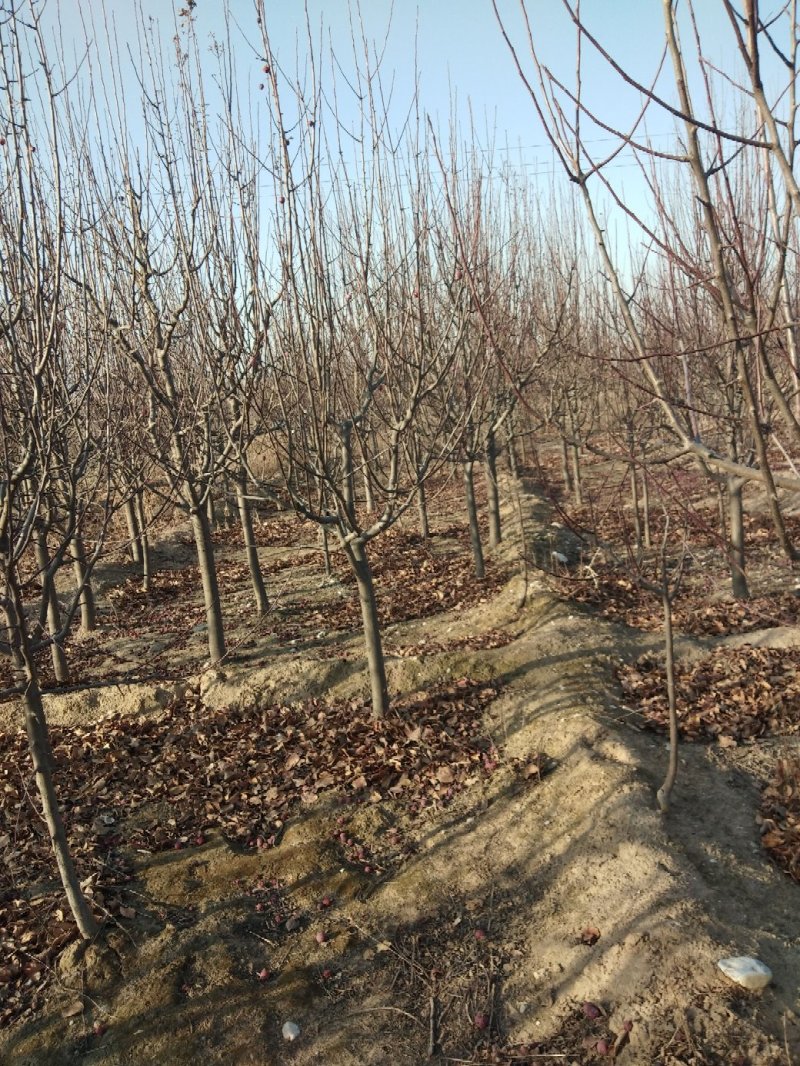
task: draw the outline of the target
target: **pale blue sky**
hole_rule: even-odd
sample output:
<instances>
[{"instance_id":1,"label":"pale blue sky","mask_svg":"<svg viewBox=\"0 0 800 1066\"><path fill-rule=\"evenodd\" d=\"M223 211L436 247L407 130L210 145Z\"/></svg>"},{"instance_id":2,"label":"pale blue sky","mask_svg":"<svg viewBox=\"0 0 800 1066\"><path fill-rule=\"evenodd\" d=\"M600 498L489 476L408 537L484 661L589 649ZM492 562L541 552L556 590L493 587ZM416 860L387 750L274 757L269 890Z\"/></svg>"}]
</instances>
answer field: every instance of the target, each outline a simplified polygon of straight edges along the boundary
<instances>
[{"instance_id":1,"label":"pale blue sky","mask_svg":"<svg viewBox=\"0 0 800 1066\"><path fill-rule=\"evenodd\" d=\"M529 176L548 183L557 165L501 35L490 0L422 0L418 5L408 0L362 0L365 35L382 45L385 39L384 84L393 83L399 113L404 113L412 94L416 60L420 76L420 105L446 133L454 100L463 130L471 111L482 145L493 134L497 148L495 166L509 158L520 164ZM664 37L661 0L582 0L582 15L615 57L633 75L649 84L660 58ZM352 61L348 0L266 0L267 21L274 50L285 70L292 71L306 50L305 7L315 34L329 40L346 69ZM572 88L574 82L575 42L573 29L560 0L528 0L528 9L540 58ZM65 42L80 36L80 22L113 25L122 52L137 36L137 5L129 0L49 0L48 18L59 11ZM639 107L639 95L626 88L587 48L584 76L584 100L610 123L624 125ZM231 33L242 89L258 102L261 52L252 0L228 0L233 26ZM710 61L726 74L735 75L738 66L728 21L717 0L696 2L700 33ZM177 14L183 0L140 0L138 7L149 24L157 29L169 56L173 34L184 24ZM219 0L197 0L193 26L203 49L216 37L224 37L224 4ZM626 150L614 162L608 173L641 210L647 203L637 168ZM657 147L667 150L674 144L674 120L654 107L648 112L647 131ZM517 0L497 0L527 69L531 71ZM596 153L602 154L614 144L601 129L584 133ZM659 88L673 99L671 68L667 63ZM682 27L688 54L691 43L689 24ZM127 88L132 98L139 94L132 79Z\"/></svg>"},{"instance_id":2,"label":"pale blue sky","mask_svg":"<svg viewBox=\"0 0 800 1066\"><path fill-rule=\"evenodd\" d=\"M501 35L489 0L422 0L418 6L408 0L363 0L363 15L367 36L382 43L391 20L384 70L395 73L397 100L411 97L416 46L423 107L446 126L454 97L464 122L469 100L479 129L495 127L498 144L521 145L527 162L550 165L550 152L527 96L520 83ZM660 0L583 0L583 15L626 69L646 80L654 70L663 40ZM571 84L574 67L574 36L559 0L529 0L528 8L542 58ZM103 10L116 28L119 43L136 41L136 4L126 0L48 0L52 14L58 7L67 40L83 20L101 23ZM286 67L293 68L296 54L306 48L304 5L298 0L266 0L268 26L276 51ZM251 48L258 48L252 0L229 0L234 23L233 38L242 77L251 78L254 92L260 74ZM588 57L586 99L614 121L630 112L630 97ZM309 19L316 31L323 24L338 54L349 56L348 0L308 0ZM714 0L704 0L698 5L703 33L713 59L731 71L734 57L726 18ZM140 0L141 12L158 26L166 47L175 31L181 0ZM201 42L223 34L224 6L219 0L198 0L194 14L196 31ZM498 0L523 54L526 43L520 29L518 0ZM649 120L651 135L664 135L672 130L672 120L653 111Z\"/></svg>"}]
</instances>

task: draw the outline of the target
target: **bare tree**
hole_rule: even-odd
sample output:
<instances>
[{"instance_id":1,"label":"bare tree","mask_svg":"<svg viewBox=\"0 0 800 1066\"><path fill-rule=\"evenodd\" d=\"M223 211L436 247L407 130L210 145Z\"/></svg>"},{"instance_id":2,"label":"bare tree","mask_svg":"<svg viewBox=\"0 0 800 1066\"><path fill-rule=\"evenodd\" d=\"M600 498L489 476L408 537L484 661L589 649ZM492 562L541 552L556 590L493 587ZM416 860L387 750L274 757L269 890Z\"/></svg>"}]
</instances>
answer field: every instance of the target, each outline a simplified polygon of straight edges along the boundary
<instances>
[{"instance_id":1,"label":"bare tree","mask_svg":"<svg viewBox=\"0 0 800 1066\"><path fill-rule=\"evenodd\" d=\"M778 539L790 561L797 557L780 510L780 490L798 488L797 474L776 469L758 379L762 375L793 448L798 445L791 400L797 387L790 350L784 375L771 374L770 337L782 335L790 349L795 334L784 275L792 246L798 190L788 161L793 151L793 132L777 134L794 114L795 10L787 6L769 28L759 21L756 4L747 3L744 19L724 0L752 86L746 93L741 80L719 73L707 56L691 0L681 7L663 0L664 52L653 59L653 79L645 85L622 68L573 2L562 0L562 10L576 33L576 76L570 88L543 59L524 0L521 7L526 35L527 60L514 43L496 1L492 2L514 62L563 168L580 197L627 340L621 358L635 371L639 389L659 403L664 429L658 460L692 458L716 480L727 483L732 572L736 595L747 594L741 527L743 485L762 484ZM585 80L587 51L626 89L632 90L635 107L628 129L616 129L592 110ZM716 445L722 423L711 423L693 386L687 360L714 349L725 383L727 441ZM701 290L700 319L692 325L685 298L664 317L665 304L641 301L638 283L652 272L652 262L668 263L678 290ZM601 194L641 236L645 247L640 268L629 271L616 261L598 203ZM609 166L624 149L638 160L655 208L654 221L636 213L615 185ZM780 55L787 89L770 104L761 85L759 47L776 48L778 25L787 31L789 46ZM649 110L663 111L674 119L679 147L671 152L656 150L642 131ZM602 159L592 153L591 134L598 130L617 139ZM656 89L666 56L672 68L672 95ZM737 101L721 110L718 100L720 87ZM696 336L689 342L687 324Z\"/></svg>"},{"instance_id":2,"label":"bare tree","mask_svg":"<svg viewBox=\"0 0 800 1066\"><path fill-rule=\"evenodd\" d=\"M80 267L69 259L75 254L76 236L68 208L78 175L66 168L62 141L64 94L57 86L36 8L25 11L24 19L15 2L0 9L0 63L3 77L0 161L0 282L3 298L0 313L0 575L0 598L18 683L36 785L65 893L82 937L93 938L98 926L79 883L53 781L53 762L35 655L43 645L61 646L86 592L92 568L101 550L110 509L109 484L103 450L105 439L103 360L96 350L90 359L80 339L89 327L82 305L69 299L66 278ZM88 558L81 547L82 580L63 610L59 610L52 582L73 543L85 544L90 536L96 543ZM37 640L31 630L41 631L49 618L48 636Z\"/></svg>"},{"instance_id":3,"label":"bare tree","mask_svg":"<svg viewBox=\"0 0 800 1066\"><path fill-rule=\"evenodd\" d=\"M368 544L391 526L413 502L420 484L446 456L441 436L447 422L448 377L463 331L461 317L455 313L439 273L432 242L436 204L412 101L406 134L395 138L381 84L379 64L353 25L352 101L358 112L355 131L344 130L337 94L344 83L332 80L324 99L333 102L333 113L323 122L320 56L309 33L310 67L304 84L285 77L272 50L263 3L257 6L263 34L264 79L268 90L272 141L259 160L274 176L274 253L267 255L254 243L250 260L253 290L281 293L258 329L268 349L263 378L262 421L273 444L293 506L301 514L334 532L354 574L361 607L374 716L386 713L388 696L377 603L368 553ZM359 471L369 480L369 498L363 507L358 496Z\"/></svg>"}]
</instances>

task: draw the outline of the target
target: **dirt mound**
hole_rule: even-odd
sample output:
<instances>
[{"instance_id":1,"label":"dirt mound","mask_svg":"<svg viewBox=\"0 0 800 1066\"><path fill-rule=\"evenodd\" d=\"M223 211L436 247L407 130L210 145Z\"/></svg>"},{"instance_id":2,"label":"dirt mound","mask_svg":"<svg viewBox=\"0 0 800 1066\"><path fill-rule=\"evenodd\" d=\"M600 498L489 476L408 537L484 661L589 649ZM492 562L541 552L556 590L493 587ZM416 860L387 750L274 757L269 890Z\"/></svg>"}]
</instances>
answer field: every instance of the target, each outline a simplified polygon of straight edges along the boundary
<instances>
[{"instance_id":1,"label":"dirt mound","mask_svg":"<svg viewBox=\"0 0 800 1066\"><path fill-rule=\"evenodd\" d=\"M616 1061L634 1066L785 1065L800 1056L797 920L800 887L768 861L756 825L758 781L739 751L697 744L684 746L673 808L666 818L657 813L653 795L664 774L664 738L640 730L619 705L611 664L637 658L651 641L561 603L539 582L530 588L523 609L518 578L488 604L396 628L391 638L405 648L430 638L437 652L391 660L393 686L406 691L459 674L496 678L503 689L487 710L485 728L502 757L496 773L474 781L448 805L412 814L389 801L341 806L331 799L295 816L274 849L240 851L217 835L196 848L138 857L128 912L115 922L104 946L62 955L44 1013L0 1036L3 1063L43 1066L79 1061L105 1066L171 1063L417 1064L425 1062L515 1063ZM273 684L329 685L341 697L362 683L354 669L299 656L291 667L262 665L257 673L209 678L201 690L209 706L255 706ZM762 993L748 993L731 984L716 967L720 957L754 954L770 965L775 981ZM347 840L368 854L394 839L409 842L382 878L364 874ZM488 629L507 633L508 643L484 649L441 645ZM284 1041L281 1028L290 1021L300 1029L295 1041Z\"/></svg>"}]
</instances>

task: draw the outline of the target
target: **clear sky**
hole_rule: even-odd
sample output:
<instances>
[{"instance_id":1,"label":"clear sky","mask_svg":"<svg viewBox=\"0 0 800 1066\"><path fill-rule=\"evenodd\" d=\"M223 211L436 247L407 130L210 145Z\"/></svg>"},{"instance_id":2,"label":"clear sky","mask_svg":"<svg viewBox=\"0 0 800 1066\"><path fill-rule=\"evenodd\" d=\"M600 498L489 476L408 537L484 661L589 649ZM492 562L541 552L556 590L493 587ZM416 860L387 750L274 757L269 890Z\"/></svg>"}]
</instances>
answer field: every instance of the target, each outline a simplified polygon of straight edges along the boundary
<instances>
[{"instance_id":1,"label":"clear sky","mask_svg":"<svg viewBox=\"0 0 800 1066\"><path fill-rule=\"evenodd\" d=\"M362 17L366 36L384 49L384 84L393 84L398 113L403 112L413 94L415 70L419 75L421 109L445 132L454 108L463 130L473 120L480 144L495 140L494 166L512 158L531 178L546 181L559 169L505 44L489 0L362 0ZM629 72L649 84L660 61L664 40L661 0L583 0L581 11L589 27ZM303 64L307 45L306 14L317 38L329 41L346 70L351 61L349 0L265 0L268 30L281 66L290 71ZM104 16L123 52L137 37L138 8L147 23L158 30L168 55L172 36L186 25L179 15L183 0L69 0L47 0L49 19L59 12L66 48L83 21L101 26ZM570 86L574 85L575 33L561 0L526 0L535 42L543 62ZM586 47L583 98L611 125L625 125L639 107L640 95L628 89ZM233 45L242 86L257 101L262 57L252 0L229 0ZM698 26L709 61L721 72L714 75L718 85L738 68L729 24L718 0L697 0ZM193 12L194 30L202 47L224 37L226 5L220 0L198 0ZM612 164L614 180L627 188L626 195L644 203L643 187L629 153L624 151ZM653 107L647 117L647 133L658 148L669 149L675 144L675 120ZM496 0L528 72L532 72L519 13L519 0ZM602 155L615 141L598 128L585 132L592 150ZM668 63L658 86L674 100ZM691 26L683 19L684 43L690 51ZM132 94L139 93L132 78L128 86Z\"/></svg>"},{"instance_id":2,"label":"clear sky","mask_svg":"<svg viewBox=\"0 0 800 1066\"><path fill-rule=\"evenodd\" d=\"M454 99L463 122L470 102L478 130L495 129L498 143L522 146L525 161L550 163L551 154L501 35L489 0L397 0L363 0L362 15L367 36L379 44L386 40L384 69L395 77L397 100L407 100L412 92L416 61L419 72L422 106L446 128ZM664 36L660 0L584 0L581 13L622 65L647 80L657 64ZM323 27L337 53L346 59L350 53L349 0L266 0L268 29L281 62L289 69L306 47L305 8L316 34ZM103 10L123 47L137 37L137 8L158 27L166 46L181 22L178 16L183 0L103 0L47 0L52 14L58 9L67 40L83 22L102 24ZM571 83L575 62L574 34L559 0L527 0L537 46L545 63ZM259 81L258 44L252 0L230 0L229 7L234 24L233 37L242 76ZM712 58L730 71L734 55L726 18L716 0L704 0L698 5L704 38ZM605 77L588 55L587 99L614 122L630 109L616 79ZM219 0L198 0L194 12L195 30L201 42L223 35L225 5ZM526 48L520 22L518 0L498 0L498 5L524 55ZM650 134L662 135L672 130L672 121L652 112Z\"/></svg>"}]
</instances>

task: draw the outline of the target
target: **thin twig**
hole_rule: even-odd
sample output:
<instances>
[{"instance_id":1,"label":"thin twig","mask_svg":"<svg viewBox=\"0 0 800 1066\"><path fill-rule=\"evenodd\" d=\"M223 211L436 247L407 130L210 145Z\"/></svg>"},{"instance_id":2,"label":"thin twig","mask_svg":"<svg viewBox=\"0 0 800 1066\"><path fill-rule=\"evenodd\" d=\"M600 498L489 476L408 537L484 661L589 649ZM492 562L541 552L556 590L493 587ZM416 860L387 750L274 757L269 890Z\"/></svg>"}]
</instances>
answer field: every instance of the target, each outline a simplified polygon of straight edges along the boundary
<instances>
[{"instance_id":1,"label":"thin twig","mask_svg":"<svg viewBox=\"0 0 800 1066\"><path fill-rule=\"evenodd\" d=\"M359 1009L350 1012L350 1016L356 1016L361 1014L365 1014L377 1011L386 1011L400 1014L408 1018L418 1025L423 1025L420 1019L408 1012L399 1008L391 1006L376 1006Z\"/></svg>"},{"instance_id":2,"label":"thin twig","mask_svg":"<svg viewBox=\"0 0 800 1066\"><path fill-rule=\"evenodd\" d=\"M437 1047L437 1008L436 997L432 994L429 1001L429 1032L428 1057L431 1058L435 1055Z\"/></svg>"}]
</instances>

